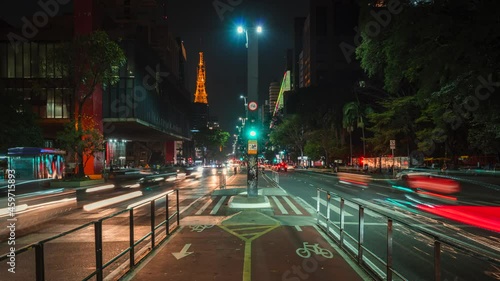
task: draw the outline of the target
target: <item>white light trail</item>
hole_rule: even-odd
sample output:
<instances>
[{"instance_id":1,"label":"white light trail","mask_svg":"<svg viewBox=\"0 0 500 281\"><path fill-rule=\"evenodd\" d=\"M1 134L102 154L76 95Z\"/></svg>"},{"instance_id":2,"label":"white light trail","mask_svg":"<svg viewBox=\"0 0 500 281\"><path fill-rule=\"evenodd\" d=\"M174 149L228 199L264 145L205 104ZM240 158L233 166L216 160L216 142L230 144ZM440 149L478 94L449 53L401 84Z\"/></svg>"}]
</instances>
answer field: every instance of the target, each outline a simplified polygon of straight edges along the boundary
<instances>
[{"instance_id":1,"label":"white light trail","mask_svg":"<svg viewBox=\"0 0 500 281\"><path fill-rule=\"evenodd\" d=\"M143 195L142 191L136 191L130 193L111 198L85 205L83 208L85 211L89 211L121 202L134 198L139 197Z\"/></svg>"},{"instance_id":2,"label":"white light trail","mask_svg":"<svg viewBox=\"0 0 500 281\"><path fill-rule=\"evenodd\" d=\"M110 189L115 187L114 184L108 184L110 185L96 186L98 187L87 188L86 191L87 193L91 192L102 191L100 190Z\"/></svg>"}]
</instances>

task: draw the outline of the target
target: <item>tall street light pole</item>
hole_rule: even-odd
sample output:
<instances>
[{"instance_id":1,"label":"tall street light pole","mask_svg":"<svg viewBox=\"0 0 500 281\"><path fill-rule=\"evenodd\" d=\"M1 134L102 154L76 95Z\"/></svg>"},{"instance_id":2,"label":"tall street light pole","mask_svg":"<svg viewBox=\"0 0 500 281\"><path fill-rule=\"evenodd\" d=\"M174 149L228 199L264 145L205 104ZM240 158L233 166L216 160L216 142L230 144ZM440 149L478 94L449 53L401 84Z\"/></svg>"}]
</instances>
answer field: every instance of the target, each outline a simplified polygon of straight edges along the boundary
<instances>
[{"instance_id":1,"label":"tall street light pole","mask_svg":"<svg viewBox=\"0 0 500 281\"><path fill-rule=\"evenodd\" d=\"M247 97L242 95L240 95L240 98L244 100L245 116L245 118L249 119L248 118L248 108Z\"/></svg>"},{"instance_id":2,"label":"tall street light pole","mask_svg":"<svg viewBox=\"0 0 500 281\"><path fill-rule=\"evenodd\" d=\"M246 127L248 136L247 153L247 193L248 197L258 197L258 192L257 188L258 182L258 161L257 163L258 143L257 128L259 123L257 111L258 103L258 34L262 32L262 27L257 26L248 30L242 27L238 27L238 33L245 33L248 59L247 60L247 101L248 123ZM251 104L253 108L249 108Z\"/></svg>"}]
</instances>

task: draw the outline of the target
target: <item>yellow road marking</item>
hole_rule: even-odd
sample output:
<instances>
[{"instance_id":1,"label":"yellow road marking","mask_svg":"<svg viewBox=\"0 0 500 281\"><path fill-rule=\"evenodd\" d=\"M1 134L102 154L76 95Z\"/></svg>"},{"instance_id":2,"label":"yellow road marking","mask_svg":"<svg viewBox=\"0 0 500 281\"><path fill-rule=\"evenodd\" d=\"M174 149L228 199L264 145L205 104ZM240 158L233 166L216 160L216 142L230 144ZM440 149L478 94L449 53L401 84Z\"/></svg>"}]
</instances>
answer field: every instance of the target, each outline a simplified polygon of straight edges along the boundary
<instances>
[{"instance_id":1,"label":"yellow road marking","mask_svg":"<svg viewBox=\"0 0 500 281\"><path fill-rule=\"evenodd\" d=\"M223 225L219 225L219 227L228 232L241 239L245 242L244 263L243 268L243 272L242 281L251 281L251 257L252 241L280 226L281 225L273 225L261 226L247 227L235 229L228 228L228 227ZM242 230L258 230L261 229L265 229L261 232L247 233L243 233L241 234L235 231ZM252 236L247 238L246 236Z\"/></svg>"}]
</instances>

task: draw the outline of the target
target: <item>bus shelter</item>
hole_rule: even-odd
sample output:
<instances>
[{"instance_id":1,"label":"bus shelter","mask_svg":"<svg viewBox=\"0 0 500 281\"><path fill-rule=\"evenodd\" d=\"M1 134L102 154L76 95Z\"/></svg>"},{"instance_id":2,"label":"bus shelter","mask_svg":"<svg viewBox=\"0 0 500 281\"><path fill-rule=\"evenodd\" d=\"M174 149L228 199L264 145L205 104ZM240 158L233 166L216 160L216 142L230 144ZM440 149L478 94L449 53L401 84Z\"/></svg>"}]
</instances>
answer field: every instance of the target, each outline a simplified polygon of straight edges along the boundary
<instances>
[{"instance_id":1,"label":"bus shelter","mask_svg":"<svg viewBox=\"0 0 500 281\"><path fill-rule=\"evenodd\" d=\"M66 152L62 150L50 148L24 147L16 147L14 148L9 148L7 153L9 160L9 169L16 170L16 177L23 180L36 179L45 179L49 178L56 179L60 179L64 177L65 169L65 160L64 156Z\"/></svg>"}]
</instances>

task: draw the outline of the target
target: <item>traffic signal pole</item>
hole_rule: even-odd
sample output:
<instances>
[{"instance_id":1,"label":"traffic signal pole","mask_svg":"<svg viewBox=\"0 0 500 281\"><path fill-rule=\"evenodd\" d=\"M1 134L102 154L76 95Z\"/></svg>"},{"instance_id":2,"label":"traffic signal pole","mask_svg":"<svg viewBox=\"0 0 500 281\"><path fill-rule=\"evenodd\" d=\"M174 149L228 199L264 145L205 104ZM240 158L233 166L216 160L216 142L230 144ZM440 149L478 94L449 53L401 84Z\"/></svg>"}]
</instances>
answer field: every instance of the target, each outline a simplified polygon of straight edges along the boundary
<instances>
[{"instance_id":1,"label":"traffic signal pole","mask_svg":"<svg viewBox=\"0 0 500 281\"><path fill-rule=\"evenodd\" d=\"M260 138L260 134L258 133L259 123L257 111L258 93L258 37L256 32L247 32L248 40L248 59L247 64L248 68L247 72L248 102L248 117L246 129L248 138L247 151L247 193L248 197L258 197L258 188L258 139Z\"/></svg>"}]
</instances>

